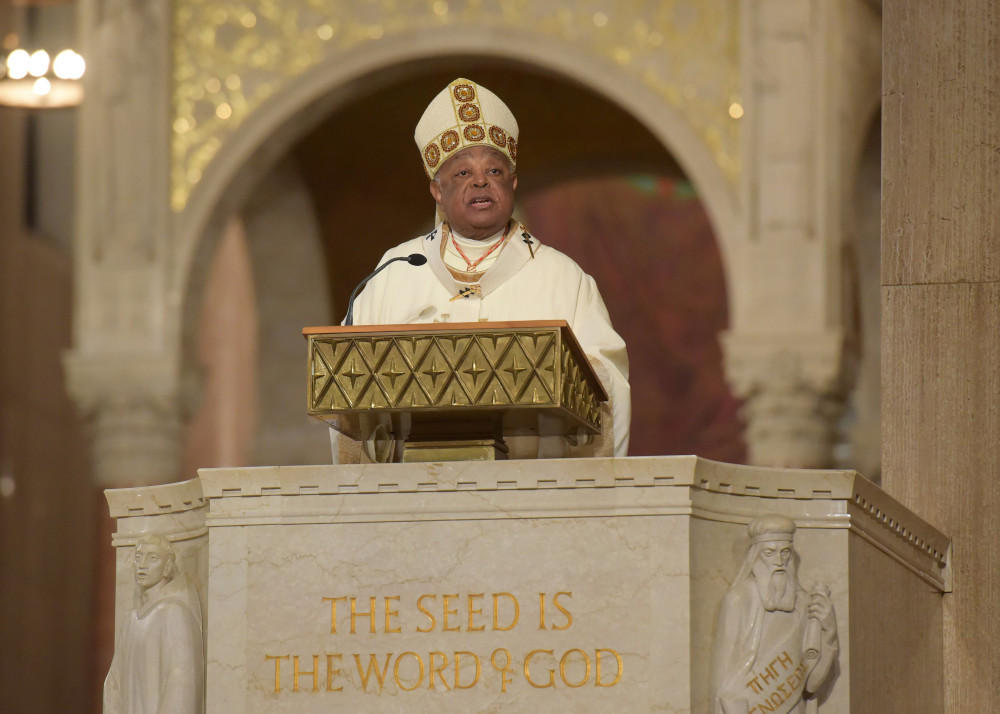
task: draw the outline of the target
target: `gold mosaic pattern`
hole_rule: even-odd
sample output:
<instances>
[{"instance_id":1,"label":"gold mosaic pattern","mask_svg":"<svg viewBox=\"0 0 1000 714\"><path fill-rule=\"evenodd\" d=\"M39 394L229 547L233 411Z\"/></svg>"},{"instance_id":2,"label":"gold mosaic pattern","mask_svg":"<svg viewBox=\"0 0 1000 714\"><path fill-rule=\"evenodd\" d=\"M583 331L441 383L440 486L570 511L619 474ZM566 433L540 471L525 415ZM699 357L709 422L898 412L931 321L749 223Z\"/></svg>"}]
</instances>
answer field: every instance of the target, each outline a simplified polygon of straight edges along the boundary
<instances>
[{"instance_id":1,"label":"gold mosaic pattern","mask_svg":"<svg viewBox=\"0 0 1000 714\"><path fill-rule=\"evenodd\" d=\"M409 411L451 409L479 410L483 408L562 407L599 431L601 423L601 402L586 378L580 364L557 328L511 329L446 334L432 332L416 335L314 335L309 338L309 414L321 417L338 411L404 409Z\"/></svg>"},{"instance_id":2,"label":"gold mosaic pattern","mask_svg":"<svg viewBox=\"0 0 1000 714\"><path fill-rule=\"evenodd\" d=\"M325 60L369 42L390 42L398 33L463 24L515 29L542 42L555 37L622 67L658 93L683 116L708 147L725 174L734 182L739 173L739 133L738 60L738 0L461 0L175 0L174 5L174 41L171 204L176 211L182 211L192 190L229 136L269 97L294 77Z\"/></svg>"}]
</instances>

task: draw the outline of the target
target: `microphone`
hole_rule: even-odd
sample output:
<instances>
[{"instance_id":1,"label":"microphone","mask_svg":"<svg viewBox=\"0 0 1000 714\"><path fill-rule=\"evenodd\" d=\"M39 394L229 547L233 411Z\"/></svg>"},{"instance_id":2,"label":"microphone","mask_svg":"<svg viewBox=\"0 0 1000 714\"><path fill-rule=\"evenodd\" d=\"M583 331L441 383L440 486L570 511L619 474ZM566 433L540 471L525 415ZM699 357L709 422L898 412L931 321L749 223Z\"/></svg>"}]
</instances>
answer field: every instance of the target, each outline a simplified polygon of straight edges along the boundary
<instances>
[{"instance_id":1,"label":"microphone","mask_svg":"<svg viewBox=\"0 0 1000 714\"><path fill-rule=\"evenodd\" d=\"M413 253L409 255L393 258L380 265L369 275L360 282L351 295L343 325L348 326L353 325L353 308L355 299L362 288L377 274L393 262L402 261L406 261L410 264L416 266L424 265L427 261L426 256L421 253Z\"/></svg>"}]
</instances>

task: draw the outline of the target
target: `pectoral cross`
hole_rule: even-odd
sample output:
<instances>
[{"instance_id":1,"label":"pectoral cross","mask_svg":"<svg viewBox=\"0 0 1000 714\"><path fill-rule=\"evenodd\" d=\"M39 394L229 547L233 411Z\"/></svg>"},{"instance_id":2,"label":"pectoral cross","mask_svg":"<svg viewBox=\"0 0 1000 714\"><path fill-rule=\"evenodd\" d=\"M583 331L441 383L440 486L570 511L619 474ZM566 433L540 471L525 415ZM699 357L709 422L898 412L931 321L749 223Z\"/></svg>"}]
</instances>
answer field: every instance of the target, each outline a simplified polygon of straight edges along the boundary
<instances>
[{"instance_id":1,"label":"pectoral cross","mask_svg":"<svg viewBox=\"0 0 1000 714\"><path fill-rule=\"evenodd\" d=\"M528 246L532 259L534 259L533 245L532 238L528 232L522 232L522 241Z\"/></svg>"},{"instance_id":2,"label":"pectoral cross","mask_svg":"<svg viewBox=\"0 0 1000 714\"><path fill-rule=\"evenodd\" d=\"M458 293L449 300L454 301L461 298L468 298L474 295L481 295L481 287L478 285L462 287Z\"/></svg>"}]
</instances>

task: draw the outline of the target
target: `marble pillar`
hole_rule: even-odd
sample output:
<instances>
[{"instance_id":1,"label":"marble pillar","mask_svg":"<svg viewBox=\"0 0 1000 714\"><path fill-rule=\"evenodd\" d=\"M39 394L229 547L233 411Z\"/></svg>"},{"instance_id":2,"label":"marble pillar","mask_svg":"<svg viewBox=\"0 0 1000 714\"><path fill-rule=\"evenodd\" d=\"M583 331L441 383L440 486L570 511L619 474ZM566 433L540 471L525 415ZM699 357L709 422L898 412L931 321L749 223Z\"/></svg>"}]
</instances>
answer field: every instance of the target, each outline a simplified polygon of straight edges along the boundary
<instances>
[{"instance_id":1,"label":"marble pillar","mask_svg":"<svg viewBox=\"0 0 1000 714\"><path fill-rule=\"evenodd\" d=\"M883 126L882 285L883 487L953 535L956 561L954 593L945 598L944 621L945 664L942 693L936 693L936 711L957 712L1000 711L1000 685L995 666L1000 638L1000 572L997 568L996 545L1000 530L1000 306L1000 91L1000 13L992 0L906 2L902 0L883 1ZM911 711L887 702L878 711Z\"/></svg>"},{"instance_id":2,"label":"marble pillar","mask_svg":"<svg viewBox=\"0 0 1000 714\"><path fill-rule=\"evenodd\" d=\"M745 115L741 121L744 134L741 227L744 240L729 261L731 325L723 340L727 376L735 394L745 400L746 439L751 463L770 466L825 467L833 466L840 419L854 379L856 329L849 305L846 257L850 223L846 206L858 169L857 163L879 92L878 54L880 26L877 12L862 0L810 0L789 5L751 0L742 4L741 73Z\"/></svg>"}]
</instances>

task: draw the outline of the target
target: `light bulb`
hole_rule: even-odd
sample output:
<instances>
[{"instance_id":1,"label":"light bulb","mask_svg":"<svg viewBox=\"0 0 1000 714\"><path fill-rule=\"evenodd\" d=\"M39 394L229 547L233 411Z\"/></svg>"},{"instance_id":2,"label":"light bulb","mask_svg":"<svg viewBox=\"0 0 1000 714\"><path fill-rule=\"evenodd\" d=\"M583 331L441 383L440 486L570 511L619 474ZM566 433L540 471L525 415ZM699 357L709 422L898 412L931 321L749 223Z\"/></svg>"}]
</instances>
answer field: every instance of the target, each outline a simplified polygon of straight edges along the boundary
<instances>
[{"instance_id":1,"label":"light bulb","mask_svg":"<svg viewBox=\"0 0 1000 714\"><path fill-rule=\"evenodd\" d=\"M83 57L71 49L67 49L59 53L55 58L53 65L54 74L61 79L72 80L80 79L84 73L85 69L85 63Z\"/></svg>"},{"instance_id":2,"label":"light bulb","mask_svg":"<svg viewBox=\"0 0 1000 714\"><path fill-rule=\"evenodd\" d=\"M39 50L30 55L28 69L30 74L35 77L41 77L47 73L49 68L50 60L48 53L44 50Z\"/></svg>"},{"instance_id":3,"label":"light bulb","mask_svg":"<svg viewBox=\"0 0 1000 714\"><path fill-rule=\"evenodd\" d=\"M30 56L24 49L16 49L8 56L6 60L8 75L11 79L21 79L27 76L30 62Z\"/></svg>"}]
</instances>

